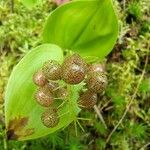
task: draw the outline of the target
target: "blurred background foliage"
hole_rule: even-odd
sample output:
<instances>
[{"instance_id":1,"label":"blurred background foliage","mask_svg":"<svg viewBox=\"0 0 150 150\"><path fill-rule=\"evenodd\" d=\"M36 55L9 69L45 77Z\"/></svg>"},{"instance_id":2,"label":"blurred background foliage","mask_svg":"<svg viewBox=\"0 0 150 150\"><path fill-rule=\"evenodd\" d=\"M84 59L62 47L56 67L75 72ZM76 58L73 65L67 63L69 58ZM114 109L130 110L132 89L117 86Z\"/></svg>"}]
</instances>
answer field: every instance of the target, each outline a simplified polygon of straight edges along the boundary
<instances>
[{"instance_id":1,"label":"blurred background foliage","mask_svg":"<svg viewBox=\"0 0 150 150\"><path fill-rule=\"evenodd\" d=\"M13 68L26 53L33 47L39 45L42 41L41 35L43 27L49 13L58 6L50 0L44 0L32 9L27 9L19 0L0 0L0 150L60 150L130 150L150 150L150 51L150 0L113 0L114 6L118 15L120 28L120 33L116 44L113 50L107 58L107 68L109 83L107 90L102 96L99 96L99 102L98 107L102 114L107 126L107 130L102 124L94 110L81 112L79 116L83 118L88 118L91 120L85 121L79 121L84 128L84 132L77 126L77 137L75 131L74 123L73 123L61 131L49 135L43 138L31 141L20 142L14 141L7 141L5 134L4 117L3 108L4 110L4 91L10 74ZM109 135L122 117L124 112L129 105L130 107L125 116L119 125L109 139Z\"/></svg>"}]
</instances>

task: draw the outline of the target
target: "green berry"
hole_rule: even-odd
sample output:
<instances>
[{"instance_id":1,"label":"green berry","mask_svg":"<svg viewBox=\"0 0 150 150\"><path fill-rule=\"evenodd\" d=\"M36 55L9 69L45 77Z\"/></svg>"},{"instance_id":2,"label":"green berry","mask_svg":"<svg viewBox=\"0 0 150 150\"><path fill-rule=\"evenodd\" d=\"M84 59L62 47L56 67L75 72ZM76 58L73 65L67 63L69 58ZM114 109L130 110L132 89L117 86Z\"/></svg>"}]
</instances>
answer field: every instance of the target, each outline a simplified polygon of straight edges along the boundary
<instances>
[{"instance_id":1,"label":"green berry","mask_svg":"<svg viewBox=\"0 0 150 150\"><path fill-rule=\"evenodd\" d=\"M33 81L36 85L41 87L45 85L47 82L47 80L44 75L42 71L40 71L36 72L33 76Z\"/></svg>"},{"instance_id":2,"label":"green berry","mask_svg":"<svg viewBox=\"0 0 150 150\"><path fill-rule=\"evenodd\" d=\"M89 89L96 93L100 93L104 91L107 85L107 77L104 73L100 72L95 72L92 74L88 74L87 77L86 81L88 89Z\"/></svg>"},{"instance_id":3,"label":"green berry","mask_svg":"<svg viewBox=\"0 0 150 150\"><path fill-rule=\"evenodd\" d=\"M46 110L43 114L42 113L41 120L44 126L46 126L48 128L52 128L58 125L59 121L59 118L57 113L56 110L52 109L50 109Z\"/></svg>"},{"instance_id":4,"label":"green berry","mask_svg":"<svg viewBox=\"0 0 150 150\"><path fill-rule=\"evenodd\" d=\"M45 62L42 69L43 73L48 80L57 80L61 79L61 66L57 61L53 60L48 60L50 61Z\"/></svg>"},{"instance_id":5,"label":"green berry","mask_svg":"<svg viewBox=\"0 0 150 150\"><path fill-rule=\"evenodd\" d=\"M82 58L79 56L81 55L75 54L71 56L66 58L62 66L62 78L66 83L71 84L77 84L84 80L86 72L86 64Z\"/></svg>"},{"instance_id":6,"label":"green berry","mask_svg":"<svg viewBox=\"0 0 150 150\"><path fill-rule=\"evenodd\" d=\"M54 101L53 95L48 91L46 91L46 90L42 88L40 89L36 92L35 96L37 103L44 107L49 107Z\"/></svg>"},{"instance_id":7,"label":"green berry","mask_svg":"<svg viewBox=\"0 0 150 150\"><path fill-rule=\"evenodd\" d=\"M78 101L79 107L88 109L93 108L94 104L95 105L97 101L97 94L92 91L88 90L87 91L80 95L79 102Z\"/></svg>"}]
</instances>

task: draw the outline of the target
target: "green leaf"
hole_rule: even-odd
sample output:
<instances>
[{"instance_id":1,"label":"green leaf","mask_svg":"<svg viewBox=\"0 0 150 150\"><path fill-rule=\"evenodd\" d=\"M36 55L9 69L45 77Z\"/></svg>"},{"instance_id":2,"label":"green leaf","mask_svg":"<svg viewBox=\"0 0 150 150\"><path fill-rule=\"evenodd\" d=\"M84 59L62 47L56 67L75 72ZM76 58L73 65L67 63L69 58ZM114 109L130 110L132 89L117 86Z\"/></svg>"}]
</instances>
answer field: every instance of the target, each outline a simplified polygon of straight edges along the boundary
<instances>
[{"instance_id":1,"label":"green leaf","mask_svg":"<svg viewBox=\"0 0 150 150\"><path fill-rule=\"evenodd\" d=\"M40 3L42 1L40 0L21 0L21 1L26 7L30 9L31 8L35 6L35 5Z\"/></svg>"},{"instance_id":2,"label":"green leaf","mask_svg":"<svg viewBox=\"0 0 150 150\"><path fill-rule=\"evenodd\" d=\"M59 7L51 13L48 19L44 29L43 37L45 42L53 43L58 45L64 49L68 49L73 50L79 53L83 56L97 56L101 58L104 58L112 49L116 41L118 33L118 23L117 18L114 11L111 0L81 0L77 1L74 1L66 4Z\"/></svg>"},{"instance_id":3,"label":"green leaf","mask_svg":"<svg viewBox=\"0 0 150 150\"><path fill-rule=\"evenodd\" d=\"M78 91L81 87L81 85L73 86L69 87L68 91L69 93L69 98L66 104L60 109L59 108L58 114L61 115L59 124L53 128L48 128L43 125L41 121L41 115L46 109L38 105L35 100L34 95L37 88L34 84L32 80L33 74L42 67L44 62L50 59L56 60L62 64L63 59L63 55L62 51L58 46L51 44L44 44L29 52L19 63L14 69L8 82L6 90L5 99L5 119L7 131L8 139L21 140L26 140L38 138L44 136L48 134L56 131L61 128L66 126L73 121L76 117L80 110L77 105L76 101L78 97Z\"/></svg>"}]
</instances>

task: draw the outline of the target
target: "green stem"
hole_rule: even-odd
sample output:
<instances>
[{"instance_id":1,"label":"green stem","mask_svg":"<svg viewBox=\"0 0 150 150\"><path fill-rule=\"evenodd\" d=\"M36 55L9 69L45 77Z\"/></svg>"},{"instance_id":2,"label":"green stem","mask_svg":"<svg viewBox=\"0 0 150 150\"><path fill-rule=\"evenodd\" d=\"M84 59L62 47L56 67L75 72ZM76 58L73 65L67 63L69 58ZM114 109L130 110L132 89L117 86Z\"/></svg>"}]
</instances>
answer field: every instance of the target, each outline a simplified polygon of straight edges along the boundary
<instances>
[{"instance_id":1,"label":"green stem","mask_svg":"<svg viewBox=\"0 0 150 150\"><path fill-rule=\"evenodd\" d=\"M10 12L13 13L14 11L14 0L10 0Z\"/></svg>"},{"instance_id":2,"label":"green stem","mask_svg":"<svg viewBox=\"0 0 150 150\"><path fill-rule=\"evenodd\" d=\"M6 133L3 140L4 148L4 150L8 150L8 147Z\"/></svg>"}]
</instances>

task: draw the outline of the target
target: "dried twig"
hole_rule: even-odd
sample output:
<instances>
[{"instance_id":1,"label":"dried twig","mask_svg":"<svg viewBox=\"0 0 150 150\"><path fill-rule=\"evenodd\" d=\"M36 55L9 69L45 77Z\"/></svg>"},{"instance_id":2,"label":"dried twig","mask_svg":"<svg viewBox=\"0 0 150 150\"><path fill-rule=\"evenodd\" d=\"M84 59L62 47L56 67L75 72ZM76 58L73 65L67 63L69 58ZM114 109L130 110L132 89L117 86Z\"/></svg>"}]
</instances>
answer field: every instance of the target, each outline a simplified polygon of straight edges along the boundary
<instances>
[{"instance_id":1,"label":"dried twig","mask_svg":"<svg viewBox=\"0 0 150 150\"><path fill-rule=\"evenodd\" d=\"M146 148L150 145L150 143L145 144L143 147L142 147L138 150L144 150Z\"/></svg>"},{"instance_id":2,"label":"dried twig","mask_svg":"<svg viewBox=\"0 0 150 150\"><path fill-rule=\"evenodd\" d=\"M14 0L10 0L10 12L13 13L14 11Z\"/></svg>"},{"instance_id":3,"label":"dried twig","mask_svg":"<svg viewBox=\"0 0 150 150\"><path fill-rule=\"evenodd\" d=\"M144 68L142 72L142 74L139 81L134 93L126 108L126 109L123 114L121 118L117 124L113 129L109 135L106 141L107 144L110 140L113 134L122 122L124 119L127 113L128 112L131 105L136 96L137 93L142 80L143 80L143 79L145 72L148 62L148 53L145 61L145 63Z\"/></svg>"},{"instance_id":4,"label":"dried twig","mask_svg":"<svg viewBox=\"0 0 150 150\"><path fill-rule=\"evenodd\" d=\"M126 6L126 0L123 0L123 8L125 12Z\"/></svg>"}]
</instances>

